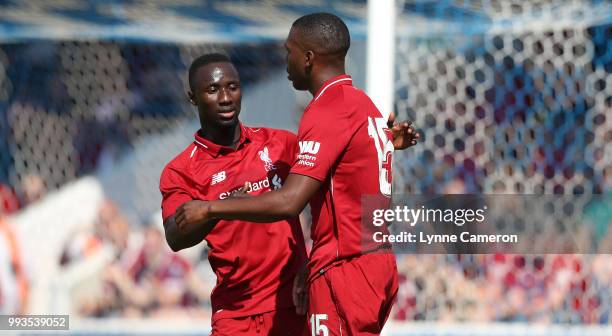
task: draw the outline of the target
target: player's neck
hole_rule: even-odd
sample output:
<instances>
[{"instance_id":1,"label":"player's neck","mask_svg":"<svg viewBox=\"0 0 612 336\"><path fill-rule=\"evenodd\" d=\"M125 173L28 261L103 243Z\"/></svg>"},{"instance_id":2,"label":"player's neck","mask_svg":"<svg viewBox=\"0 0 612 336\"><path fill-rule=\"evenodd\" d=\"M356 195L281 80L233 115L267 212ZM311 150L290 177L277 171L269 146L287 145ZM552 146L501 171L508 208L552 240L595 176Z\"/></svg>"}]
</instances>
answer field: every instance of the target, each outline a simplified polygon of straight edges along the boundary
<instances>
[{"instance_id":1,"label":"player's neck","mask_svg":"<svg viewBox=\"0 0 612 336\"><path fill-rule=\"evenodd\" d=\"M321 89L324 84L331 79L346 73L343 65L340 67L327 67L320 70L316 72L316 74L313 73L313 75L311 79L309 92L314 96L315 96L317 92Z\"/></svg>"},{"instance_id":2,"label":"player's neck","mask_svg":"<svg viewBox=\"0 0 612 336\"><path fill-rule=\"evenodd\" d=\"M235 149L240 138L241 134L241 129L238 123L235 125L222 128L210 128L202 127L199 132L199 135L208 140L218 145L233 148Z\"/></svg>"}]
</instances>

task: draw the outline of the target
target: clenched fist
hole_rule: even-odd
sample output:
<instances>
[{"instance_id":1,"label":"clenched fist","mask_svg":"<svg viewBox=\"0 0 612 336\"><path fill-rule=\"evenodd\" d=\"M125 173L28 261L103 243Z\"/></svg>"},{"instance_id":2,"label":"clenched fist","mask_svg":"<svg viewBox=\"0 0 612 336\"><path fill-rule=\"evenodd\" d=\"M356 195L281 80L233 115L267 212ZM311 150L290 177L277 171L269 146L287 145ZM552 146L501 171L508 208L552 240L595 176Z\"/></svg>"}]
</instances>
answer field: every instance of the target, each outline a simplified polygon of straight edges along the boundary
<instances>
[{"instance_id":1,"label":"clenched fist","mask_svg":"<svg viewBox=\"0 0 612 336\"><path fill-rule=\"evenodd\" d=\"M187 202L178 207L175 213L175 221L178 228L182 233L189 231L189 228L200 223L209 219L209 206L208 202L199 200L194 200Z\"/></svg>"}]
</instances>

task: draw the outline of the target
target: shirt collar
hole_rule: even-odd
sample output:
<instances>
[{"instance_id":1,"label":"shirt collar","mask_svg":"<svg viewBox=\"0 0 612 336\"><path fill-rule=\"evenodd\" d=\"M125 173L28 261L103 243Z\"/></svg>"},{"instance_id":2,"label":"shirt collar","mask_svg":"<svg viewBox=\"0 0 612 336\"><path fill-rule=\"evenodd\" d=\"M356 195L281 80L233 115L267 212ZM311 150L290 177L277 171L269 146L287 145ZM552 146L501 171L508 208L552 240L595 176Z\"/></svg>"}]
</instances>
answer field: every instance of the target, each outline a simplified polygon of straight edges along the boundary
<instances>
[{"instance_id":1,"label":"shirt collar","mask_svg":"<svg viewBox=\"0 0 612 336\"><path fill-rule=\"evenodd\" d=\"M321 97L325 92L327 90L331 87L341 85L352 85L352 80L351 76L344 74L332 78L325 82L317 92L314 96L313 102L314 101L315 101Z\"/></svg>"},{"instance_id":2,"label":"shirt collar","mask_svg":"<svg viewBox=\"0 0 612 336\"><path fill-rule=\"evenodd\" d=\"M208 153L214 157L216 157L221 154L226 154L234 152L238 150L247 143L251 141L251 135L249 129L245 127L240 123L240 138L236 149L229 147L216 144L209 140L204 138L199 134L199 130L195 133L194 138L194 143L201 149Z\"/></svg>"}]
</instances>

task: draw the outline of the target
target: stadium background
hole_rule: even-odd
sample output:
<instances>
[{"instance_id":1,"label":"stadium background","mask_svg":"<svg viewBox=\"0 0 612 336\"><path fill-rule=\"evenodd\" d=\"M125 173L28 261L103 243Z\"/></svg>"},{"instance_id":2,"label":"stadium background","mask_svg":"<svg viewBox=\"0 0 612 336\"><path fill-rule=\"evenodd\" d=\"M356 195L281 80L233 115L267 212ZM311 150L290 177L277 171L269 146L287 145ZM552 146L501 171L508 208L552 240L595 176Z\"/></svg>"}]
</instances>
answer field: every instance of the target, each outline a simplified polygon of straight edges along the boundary
<instances>
[{"instance_id":1,"label":"stadium background","mask_svg":"<svg viewBox=\"0 0 612 336\"><path fill-rule=\"evenodd\" d=\"M198 124L196 114L185 98L187 68L194 57L213 50L227 53L237 65L244 87L241 119L247 124L294 129L310 96L294 92L286 80L282 42L292 21L304 13L329 10L347 20L353 39L347 67L357 86L365 87L366 1L332 0L253 1L2 1L0 12L0 313L70 313L72 330L84 333L205 333L210 316L208 295L215 281L207 263L205 244L181 254L171 254L162 238L158 181L163 165L190 142ZM418 146L395 155L395 193L604 194L602 198L586 207L552 213L551 220L566 228L563 239L579 235L588 241L611 244L612 205L612 93L612 4L608 1L398 1L395 106L400 119L410 118L425 138ZM612 311L612 257L606 254L524 255L399 255L400 293L387 333L391 335L607 335Z\"/></svg>"}]
</instances>

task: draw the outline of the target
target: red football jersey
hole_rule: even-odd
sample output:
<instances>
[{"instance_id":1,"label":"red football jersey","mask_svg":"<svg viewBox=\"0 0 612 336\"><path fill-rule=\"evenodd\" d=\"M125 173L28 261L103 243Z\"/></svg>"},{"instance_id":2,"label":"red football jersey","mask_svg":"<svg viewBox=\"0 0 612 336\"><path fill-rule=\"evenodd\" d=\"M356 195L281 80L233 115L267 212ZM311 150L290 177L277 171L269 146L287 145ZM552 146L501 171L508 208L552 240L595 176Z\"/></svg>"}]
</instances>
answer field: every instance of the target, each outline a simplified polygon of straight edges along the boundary
<instances>
[{"instance_id":1,"label":"red football jersey","mask_svg":"<svg viewBox=\"0 0 612 336\"><path fill-rule=\"evenodd\" d=\"M311 201L311 207L313 224L311 234L313 245L309 263L311 278L334 261L378 249L385 246L374 242L370 233L384 229L373 227L370 214L366 214L362 225L362 197L367 196L371 202L376 202L376 208L389 208L391 192L391 166L393 149L392 138L387 122L366 94L352 86L351 76L343 75L327 81L317 93L305 111L300 123L298 134L299 152L290 173L302 174L324 182Z\"/></svg>"},{"instance_id":2,"label":"red football jersey","mask_svg":"<svg viewBox=\"0 0 612 336\"><path fill-rule=\"evenodd\" d=\"M293 306L291 291L294 276L306 259L306 251L299 220L297 219L266 224L241 221L219 221L206 238L210 250L208 256L211 265L217 277L217 284L211 295L213 322L221 318L231 318L251 315ZM231 192L244 186L245 182L251 182L250 195L256 195L281 187L287 176L296 153L297 144L295 135L287 131L265 128L249 128L241 125L241 138L236 150L217 145L201 137L196 133L194 142L166 166L161 176L160 187L162 194L162 212L164 220L175 213L176 208L190 200L215 200L227 198Z\"/></svg>"}]
</instances>

